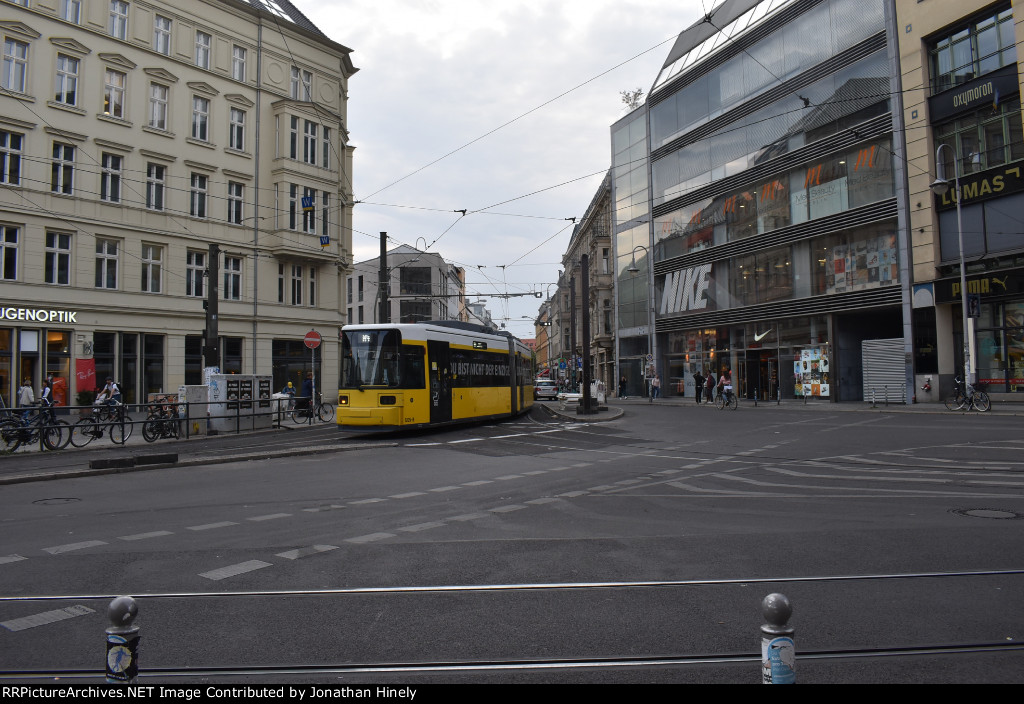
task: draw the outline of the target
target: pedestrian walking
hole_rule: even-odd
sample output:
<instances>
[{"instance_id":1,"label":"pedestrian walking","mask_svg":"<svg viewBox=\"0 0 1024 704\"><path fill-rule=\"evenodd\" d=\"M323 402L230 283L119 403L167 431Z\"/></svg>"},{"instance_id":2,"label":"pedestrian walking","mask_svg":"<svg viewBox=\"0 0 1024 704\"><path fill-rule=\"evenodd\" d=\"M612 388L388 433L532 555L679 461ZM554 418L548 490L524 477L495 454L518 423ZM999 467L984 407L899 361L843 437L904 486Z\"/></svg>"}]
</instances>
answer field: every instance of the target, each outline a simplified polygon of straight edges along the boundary
<instances>
[{"instance_id":1,"label":"pedestrian walking","mask_svg":"<svg viewBox=\"0 0 1024 704\"><path fill-rule=\"evenodd\" d=\"M701 373L700 369L698 369L694 372L693 377L695 384L695 399L698 406L701 402L702 394L704 387L705 380Z\"/></svg>"},{"instance_id":2,"label":"pedestrian walking","mask_svg":"<svg viewBox=\"0 0 1024 704\"><path fill-rule=\"evenodd\" d=\"M627 379L625 375L622 375L619 381L619 397L625 400L626 396Z\"/></svg>"},{"instance_id":3,"label":"pedestrian walking","mask_svg":"<svg viewBox=\"0 0 1024 704\"><path fill-rule=\"evenodd\" d=\"M302 384L299 402L296 404L296 408L303 410L307 408L312 408L313 404L313 374L311 371L306 373L306 377Z\"/></svg>"},{"instance_id":4,"label":"pedestrian walking","mask_svg":"<svg viewBox=\"0 0 1024 704\"><path fill-rule=\"evenodd\" d=\"M651 400L657 399L660 394L661 383L660 378L656 373L651 382Z\"/></svg>"},{"instance_id":5,"label":"pedestrian walking","mask_svg":"<svg viewBox=\"0 0 1024 704\"><path fill-rule=\"evenodd\" d=\"M715 382L714 373L709 369L706 375L706 401L708 404L713 403L714 399Z\"/></svg>"},{"instance_id":6,"label":"pedestrian walking","mask_svg":"<svg viewBox=\"0 0 1024 704\"><path fill-rule=\"evenodd\" d=\"M19 407L26 409L22 413L23 418L27 418L29 414L29 408L35 405L35 398L30 379L25 377L22 385L19 390L18 401Z\"/></svg>"}]
</instances>

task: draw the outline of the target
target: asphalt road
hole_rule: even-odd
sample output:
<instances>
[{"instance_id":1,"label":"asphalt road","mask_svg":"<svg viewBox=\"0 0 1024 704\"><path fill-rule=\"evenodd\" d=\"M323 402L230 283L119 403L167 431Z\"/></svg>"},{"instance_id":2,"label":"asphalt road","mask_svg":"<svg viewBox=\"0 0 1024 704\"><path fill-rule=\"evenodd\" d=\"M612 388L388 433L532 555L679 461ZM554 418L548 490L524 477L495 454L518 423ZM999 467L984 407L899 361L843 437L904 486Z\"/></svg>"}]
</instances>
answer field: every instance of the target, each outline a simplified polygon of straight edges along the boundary
<instances>
[{"instance_id":1,"label":"asphalt road","mask_svg":"<svg viewBox=\"0 0 1024 704\"><path fill-rule=\"evenodd\" d=\"M84 453L32 453L0 460L0 554L0 678L39 682L54 674L95 682L102 654L106 604L117 594L137 597L144 643L141 680L231 682L757 682L762 597L780 591L793 601L800 682L1019 682L1024 679L1024 563L1024 465L1019 417L1009 416L750 407L734 412L682 405L636 403L615 420L591 423L538 411L514 421L387 437L342 437L331 427L166 444L180 455L177 465L119 474L75 476L90 464Z\"/></svg>"}]
</instances>

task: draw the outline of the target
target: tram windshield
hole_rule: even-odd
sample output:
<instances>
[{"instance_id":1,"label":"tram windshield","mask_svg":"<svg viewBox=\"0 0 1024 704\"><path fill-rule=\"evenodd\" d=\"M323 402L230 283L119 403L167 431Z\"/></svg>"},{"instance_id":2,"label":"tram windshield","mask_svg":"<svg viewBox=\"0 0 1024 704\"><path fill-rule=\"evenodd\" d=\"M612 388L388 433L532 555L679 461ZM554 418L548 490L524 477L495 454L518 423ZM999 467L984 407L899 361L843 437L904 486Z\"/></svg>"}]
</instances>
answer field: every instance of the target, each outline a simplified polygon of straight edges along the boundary
<instances>
[{"instance_id":1,"label":"tram windshield","mask_svg":"<svg viewBox=\"0 0 1024 704\"><path fill-rule=\"evenodd\" d=\"M402 344L400 332L396 330L355 330L342 332L341 389L361 389L371 387L381 387L411 389L425 388L424 363L424 352L422 347Z\"/></svg>"}]
</instances>

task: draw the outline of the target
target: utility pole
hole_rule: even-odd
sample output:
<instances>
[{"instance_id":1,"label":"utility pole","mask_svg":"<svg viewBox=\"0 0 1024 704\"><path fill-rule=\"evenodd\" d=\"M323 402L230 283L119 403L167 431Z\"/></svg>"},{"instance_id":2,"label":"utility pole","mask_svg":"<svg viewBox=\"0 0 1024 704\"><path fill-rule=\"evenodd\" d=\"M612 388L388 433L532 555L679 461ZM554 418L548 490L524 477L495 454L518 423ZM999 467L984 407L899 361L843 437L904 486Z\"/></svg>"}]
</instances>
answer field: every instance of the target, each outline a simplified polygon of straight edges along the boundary
<instances>
[{"instance_id":1,"label":"utility pole","mask_svg":"<svg viewBox=\"0 0 1024 704\"><path fill-rule=\"evenodd\" d=\"M590 328L589 279L589 255L584 253L581 257L581 274L582 280L581 284L582 306L582 352L583 356L582 367L583 389L582 404L580 410L581 414L591 414L595 412L591 391L591 359L590 348L591 332Z\"/></svg>"},{"instance_id":2,"label":"utility pole","mask_svg":"<svg viewBox=\"0 0 1024 704\"><path fill-rule=\"evenodd\" d=\"M380 232L379 281L378 285L380 298L380 305L378 319L379 324L390 323L389 280L387 261L387 232Z\"/></svg>"},{"instance_id":3,"label":"utility pole","mask_svg":"<svg viewBox=\"0 0 1024 704\"><path fill-rule=\"evenodd\" d=\"M207 299L205 304L206 314L205 344L203 349L204 367L219 367L220 359L219 326L218 316L219 310L218 288L219 274L219 258L220 250L218 244L209 244L209 260L207 270Z\"/></svg>"},{"instance_id":4,"label":"utility pole","mask_svg":"<svg viewBox=\"0 0 1024 704\"><path fill-rule=\"evenodd\" d=\"M575 276L570 276L570 303L569 308L570 326L569 365L571 382L575 387L576 379L576 302Z\"/></svg>"}]
</instances>

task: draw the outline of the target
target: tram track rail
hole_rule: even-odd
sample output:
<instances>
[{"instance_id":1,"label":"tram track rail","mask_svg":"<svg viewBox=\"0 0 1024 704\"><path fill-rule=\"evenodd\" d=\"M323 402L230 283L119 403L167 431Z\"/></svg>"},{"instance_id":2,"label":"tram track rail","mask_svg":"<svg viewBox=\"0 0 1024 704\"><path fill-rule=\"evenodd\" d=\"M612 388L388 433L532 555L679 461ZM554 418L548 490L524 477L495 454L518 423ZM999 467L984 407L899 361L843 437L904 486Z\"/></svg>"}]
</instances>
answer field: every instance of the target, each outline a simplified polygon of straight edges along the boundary
<instances>
[{"instance_id":1,"label":"tram track rail","mask_svg":"<svg viewBox=\"0 0 1024 704\"><path fill-rule=\"evenodd\" d=\"M343 663L320 665L265 665L210 667L147 667L138 673L141 684L151 678L188 678L353 675L475 673L508 671L603 670L711 665L744 664L756 669L761 661L761 654L757 652L740 653L655 655L630 657L522 659L459 661L374 663ZM1008 653L1024 651L1024 643L1001 642L922 645L899 647L798 651L798 662L900 657ZM80 668L61 670L22 670L0 671L0 680L51 679L69 680L103 678L103 671Z\"/></svg>"}]
</instances>

